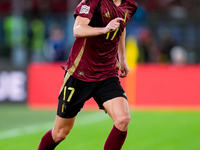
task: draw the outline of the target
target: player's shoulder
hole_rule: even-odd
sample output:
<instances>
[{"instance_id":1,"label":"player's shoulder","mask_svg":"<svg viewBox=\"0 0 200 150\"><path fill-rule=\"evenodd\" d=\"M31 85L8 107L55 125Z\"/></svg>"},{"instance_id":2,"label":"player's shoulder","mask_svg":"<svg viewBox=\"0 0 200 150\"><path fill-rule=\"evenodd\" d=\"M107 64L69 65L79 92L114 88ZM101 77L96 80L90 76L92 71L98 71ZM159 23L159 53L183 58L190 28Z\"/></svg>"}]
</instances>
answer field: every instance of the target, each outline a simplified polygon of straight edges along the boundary
<instances>
[{"instance_id":1,"label":"player's shoulder","mask_svg":"<svg viewBox=\"0 0 200 150\"><path fill-rule=\"evenodd\" d=\"M82 0L85 4L90 5L99 3L101 0Z\"/></svg>"},{"instance_id":2,"label":"player's shoulder","mask_svg":"<svg viewBox=\"0 0 200 150\"><path fill-rule=\"evenodd\" d=\"M138 6L138 5L136 1L137 0L125 0L126 2L127 3L132 6L137 8Z\"/></svg>"}]
</instances>

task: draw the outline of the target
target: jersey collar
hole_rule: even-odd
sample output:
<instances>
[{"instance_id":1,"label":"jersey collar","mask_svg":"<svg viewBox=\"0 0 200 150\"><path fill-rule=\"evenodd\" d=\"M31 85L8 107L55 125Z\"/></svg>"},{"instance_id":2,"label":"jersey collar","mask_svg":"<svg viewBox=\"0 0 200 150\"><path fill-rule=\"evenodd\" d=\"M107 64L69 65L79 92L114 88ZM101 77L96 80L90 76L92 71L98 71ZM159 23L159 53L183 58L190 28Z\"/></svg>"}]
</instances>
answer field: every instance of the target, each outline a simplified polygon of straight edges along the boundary
<instances>
[{"instance_id":1,"label":"jersey collar","mask_svg":"<svg viewBox=\"0 0 200 150\"><path fill-rule=\"evenodd\" d=\"M127 0L122 0L121 4L125 2ZM114 2L115 1L111 0L110 1L114 3Z\"/></svg>"}]
</instances>

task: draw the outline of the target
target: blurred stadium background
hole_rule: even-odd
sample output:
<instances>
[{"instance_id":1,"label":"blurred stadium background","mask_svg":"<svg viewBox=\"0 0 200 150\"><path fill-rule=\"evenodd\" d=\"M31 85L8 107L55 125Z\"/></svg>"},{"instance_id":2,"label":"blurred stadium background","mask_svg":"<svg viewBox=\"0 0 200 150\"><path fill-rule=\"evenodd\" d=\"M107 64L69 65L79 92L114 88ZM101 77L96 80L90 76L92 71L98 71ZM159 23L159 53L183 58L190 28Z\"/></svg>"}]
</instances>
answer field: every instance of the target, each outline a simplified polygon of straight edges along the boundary
<instances>
[{"instance_id":1,"label":"blurred stadium background","mask_svg":"<svg viewBox=\"0 0 200 150\"><path fill-rule=\"evenodd\" d=\"M123 148L125 150L131 150L135 149L140 150L200 150L200 132L199 128L200 120L200 68L199 64L200 60L200 47L199 43L200 35L200 0L138 0L139 7L135 15L129 23L127 27L127 36L126 40L127 58L131 70L129 76L121 81L129 99L131 110L131 120L128 138ZM80 0L0 0L0 150L15 150L36 149L41 137L47 130L53 126L55 116L57 99L58 94L64 73L60 66L64 64L67 59L74 40L72 30L74 21L73 12ZM59 145L58 149L94 149L98 150L103 149L103 144L112 126L112 122L108 116L98 110L96 105L91 99L85 106L83 111L78 116L75 126L68 138L67 141ZM80 141L79 145L73 141ZM87 133L88 129L93 132Z\"/></svg>"}]
</instances>

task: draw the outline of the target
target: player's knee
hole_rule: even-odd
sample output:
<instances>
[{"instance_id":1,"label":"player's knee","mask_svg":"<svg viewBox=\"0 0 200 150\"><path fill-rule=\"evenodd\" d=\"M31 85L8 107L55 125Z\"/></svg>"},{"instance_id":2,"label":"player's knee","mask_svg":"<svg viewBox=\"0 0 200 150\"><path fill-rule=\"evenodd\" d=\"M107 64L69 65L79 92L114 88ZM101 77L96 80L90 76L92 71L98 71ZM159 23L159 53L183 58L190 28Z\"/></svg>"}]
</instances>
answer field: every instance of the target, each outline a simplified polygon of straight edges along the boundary
<instances>
[{"instance_id":1,"label":"player's knee","mask_svg":"<svg viewBox=\"0 0 200 150\"><path fill-rule=\"evenodd\" d=\"M127 115L125 116L120 119L120 123L126 127L127 127L130 121L130 117L131 116Z\"/></svg>"},{"instance_id":2,"label":"player's knee","mask_svg":"<svg viewBox=\"0 0 200 150\"><path fill-rule=\"evenodd\" d=\"M54 131L53 136L54 141L57 143L58 143L64 140L68 134L69 134L70 130L62 129L57 130L59 131Z\"/></svg>"},{"instance_id":3,"label":"player's knee","mask_svg":"<svg viewBox=\"0 0 200 150\"><path fill-rule=\"evenodd\" d=\"M63 141L66 137L67 135L63 133L59 133L56 137L55 141L57 142L55 143Z\"/></svg>"},{"instance_id":4,"label":"player's knee","mask_svg":"<svg viewBox=\"0 0 200 150\"><path fill-rule=\"evenodd\" d=\"M115 122L115 124L118 128L118 129L123 131L127 130L129 122L130 122L130 115L123 115L125 116L118 117Z\"/></svg>"}]
</instances>

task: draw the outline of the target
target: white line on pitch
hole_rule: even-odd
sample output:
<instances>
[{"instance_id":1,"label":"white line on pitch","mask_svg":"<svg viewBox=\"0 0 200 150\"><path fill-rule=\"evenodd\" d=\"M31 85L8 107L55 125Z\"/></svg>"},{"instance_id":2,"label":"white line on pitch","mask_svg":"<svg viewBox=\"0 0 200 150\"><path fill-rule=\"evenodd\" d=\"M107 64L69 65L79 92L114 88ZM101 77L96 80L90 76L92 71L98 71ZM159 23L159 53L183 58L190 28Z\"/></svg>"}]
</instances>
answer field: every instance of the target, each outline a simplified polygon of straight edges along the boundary
<instances>
[{"instance_id":1,"label":"white line on pitch","mask_svg":"<svg viewBox=\"0 0 200 150\"><path fill-rule=\"evenodd\" d=\"M20 128L10 129L11 130L1 131L0 134L0 140L4 139L17 137L22 135L26 135L33 134L47 130L52 128L54 124L54 122L49 122L49 123L34 125L24 127ZM84 115L77 117L75 124L75 126L82 126L92 124L103 121L109 119L108 115L102 114L102 112L96 112L91 114L85 115Z\"/></svg>"}]
</instances>

